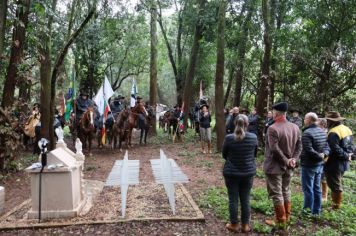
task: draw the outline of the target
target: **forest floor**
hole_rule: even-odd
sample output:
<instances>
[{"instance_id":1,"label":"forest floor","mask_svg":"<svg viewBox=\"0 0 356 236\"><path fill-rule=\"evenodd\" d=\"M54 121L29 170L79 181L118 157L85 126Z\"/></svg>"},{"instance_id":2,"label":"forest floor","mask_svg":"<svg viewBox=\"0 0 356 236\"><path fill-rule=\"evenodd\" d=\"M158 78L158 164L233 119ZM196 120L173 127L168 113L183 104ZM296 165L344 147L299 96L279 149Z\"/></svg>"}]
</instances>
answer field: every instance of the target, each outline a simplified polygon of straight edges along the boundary
<instances>
[{"instance_id":1,"label":"forest floor","mask_svg":"<svg viewBox=\"0 0 356 236\"><path fill-rule=\"evenodd\" d=\"M228 202L222 174L223 160L220 153L202 154L198 140L198 136L193 135L193 130L189 130L185 137L184 141L173 144L166 134L159 131L157 136L149 138L147 145L138 145L138 138L133 139L134 147L129 152L129 159L135 159L140 160L140 182L153 183L154 179L149 160L159 158L159 149L162 148L168 157L174 159L188 177L190 181L184 185L200 208L204 215L206 221L180 221L174 220L121 222L113 224L81 225L76 225L54 228L7 230L0 231L0 235L126 235L246 235L244 234L233 234L225 229L225 225L228 221ZM356 235L355 221L356 217L355 184L356 176L354 164L351 171L346 173L344 180L345 190L344 204L339 211L332 211L329 203L323 206L323 214L318 218L314 218L302 212L303 198L298 170L292 180L292 199L293 205L291 223L286 231L276 231L263 223L265 219L273 217L272 201L267 198L264 175L261 167L263 160L263 156L261 152L257 159L258 168L254 183L251 199L251 206L252 210L251 223L253 230L249 235ZM9 211L29 198L30 194L30 176L22 170L36 159L27 152L23 152L24 161L20 165L21 171L9 173L2 175L0 184L5 187L6 195L5 212ZM118 149L112 150L108 147L99 150L95 145L92 156L87 156L85 162L84 179L105 181L116 159L123 159L124 152L120 152Z\"/></svg>"}]
</instances>

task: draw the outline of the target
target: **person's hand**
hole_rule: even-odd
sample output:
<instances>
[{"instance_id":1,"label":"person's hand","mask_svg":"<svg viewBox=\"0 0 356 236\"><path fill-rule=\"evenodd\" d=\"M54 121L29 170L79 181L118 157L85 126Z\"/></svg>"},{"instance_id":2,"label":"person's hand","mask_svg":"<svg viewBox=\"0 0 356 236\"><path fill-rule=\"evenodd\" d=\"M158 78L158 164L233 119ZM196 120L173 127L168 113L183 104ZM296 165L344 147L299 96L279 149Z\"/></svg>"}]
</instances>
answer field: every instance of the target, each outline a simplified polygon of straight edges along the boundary
<instances>
[{"instance_id":1,"label":"person's hand","mask_svg":"<svg viewBox=\"0 0 356 236\"><path fill-rule=\"evenodd\" d=\"M351 161L352 159L352 157L353 153L348 153L348 161Z\"/></svg>"},{"instance_id":2,"label":"person's hand","mask_svg":"<svg viewBox=\"0 0 356 236\"><path fill-rule=\"evenodd\" d=\"M295 168L296 166L296 160L294 158L290 158L292 159L289 159L288 163L288 167Z\"/></svg>"},{"instance_id":3,"label":"person's hand","mask_svg":"<svg viewBox=\"0 0 356 236\"><path fill-rule=\"evenodd\" d=\"M323 160L325 156L325 154L323 153L319 153L320 156Z\"/></svg>"}]
</instances>

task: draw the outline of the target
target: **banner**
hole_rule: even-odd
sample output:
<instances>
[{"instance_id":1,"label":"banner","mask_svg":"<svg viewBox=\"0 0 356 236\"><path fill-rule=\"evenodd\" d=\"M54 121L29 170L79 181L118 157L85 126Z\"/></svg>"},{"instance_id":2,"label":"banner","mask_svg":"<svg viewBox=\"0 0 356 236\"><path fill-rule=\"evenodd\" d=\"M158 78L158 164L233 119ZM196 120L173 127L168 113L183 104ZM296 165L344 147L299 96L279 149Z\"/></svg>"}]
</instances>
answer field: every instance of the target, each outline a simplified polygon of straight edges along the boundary
<instances>
[{"instance_id":1,"label":"banner","mask_svg":"<svg viewBox=\"0 0 356 236\"><path fill-rule=\"evenodd\" d=\"M75 96L76 96L75 91L75 72L74 68L73 68L71 76L70 83L67 93L65 97L65 102L66 100L65 107L65 112L64 117L66 122L69 120L71 112L74 108L73 107Z\"/></svg>"},{"instance_id":2,"label":"banner","mask_svg":"<svg viewBox=\"0 0 356 236\"><path fill-rule=\"evenodd\" d=\"M103 114L103 120L102 139L102 143L105 144L106 138L106 133L105 122L108 116L108 112L110 111L110 107L108 103L109 98L114 94L114 92L111 86L109 81L108 80L106 76L103 84L100 88L98 92L94 98L94 102L97 104L99 113L101 117Z\"/></svg>"},{"instance_id":3,"label":"banner","mask_svg":"<svg viewBox=\"0 0 356 236\"><path fill-rule=\"evenodd\" d=\"M132 82L131 97L130 101L130 105L131 107L135 107L136 103L137 88L135 80L133 78Z\"/></svg>"}]
</instances>

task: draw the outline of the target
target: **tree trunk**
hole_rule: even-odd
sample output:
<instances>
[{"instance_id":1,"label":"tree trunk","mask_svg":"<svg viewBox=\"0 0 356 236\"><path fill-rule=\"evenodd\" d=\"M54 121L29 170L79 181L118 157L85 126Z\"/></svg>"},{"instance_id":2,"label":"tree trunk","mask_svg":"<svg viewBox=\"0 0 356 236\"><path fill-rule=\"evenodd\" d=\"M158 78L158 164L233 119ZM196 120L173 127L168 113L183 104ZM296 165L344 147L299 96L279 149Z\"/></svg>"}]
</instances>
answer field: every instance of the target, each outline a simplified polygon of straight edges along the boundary
<instances>
[{"instance_id":1,"label":"tree trunk","mask_svg":"<svg viewBox=\"0 0 356 236\"><path fill-rule=\"evenodd\" d=\"M50 101L51 95L51 74L52 70L51 57L51 34L53 18L53 14L47 16L48 20L47 25L41 27L47 27L48 33L43 32L45 31L40 32L40 36L41 42L39 45L40 63L40 72L41 90L40 94L41 114L41 138L45 138L50 141L50 146L54 148L54 140L51 139L52 136L54 136L53 131L53 123L50 122L51 118L51 105ZM56 7L57 3L57 0L53 0L52 5L52 12L55 12Z\"/></svg>"},{"instance_id":2,"label":"tree trunk","mask_svg":"<svg viewBox=\"0 0 356 236\"><path fill-rule=\"evenodd\" d=\"M268 8L268 0L262 0L262 13L265 31L263 36L265 48L264 51L264 55L262 65L262 74L260 78L260 85L257 97L257 113L262 116L266 115L269 108L269 77L270 67L271 45L269 33L270 27L268 17L269 17Z\"/></svg>"},{"instance_id":3,"label":"tree trunk","mask_svg":"<svg viewBox=\"0 0 356 236\"><path fill-rule=\"evenodd\" d=\"M18 73L18 67L22 60L24 44L26 39L26 30L28 23L28 19L30 4L30 0L19 0L17 5L16 16L17 20L14 27L12 40L10 60L7 70L7 74L3 90L2 107L9 107L13 105L14 99L14 94L17 81Z\"/></svg>"},{"instance_id":4,"label":"tree trunk","mask_svg":"<svg viewBox=\"0 0 356 236\"><path fill-rule=\"evenodd\" d=\"M4 47L5 39L6 20L7 10L7 0L1 0L0 3L0 62L2 59L2 57L5 46ZM0 70L1 72L1 68L0 66ZM2 64L1 62L0 64Z\"/></svg>"},{"instance_id":5,"label":"tree trunk","mask_svg":"<svg viewBox=\"0 0 356 236\"><path fill-rule=\"evenodd\" d=\"M276 33L279 29L280 31L282 17L284 13L283 14L283 9L282 4L284 4L282 0L279 3L277 7L277 0L271 0L270 9L271 9L270 20L270 29L271 35L275 35L274 36L271 40L271 63L270 84L270 104L274 104L275 86L278 76L277 69L277 50L278 50ZM277 17L277 11L278 13L278 20Z\"/></svg>"},{"instance_id":6,"label":"tree trunk","mask_svg":"<svg viewBox=\"0 0 356 236\"><path fill-rule=\"evenodd\" d=\"M60 67L62 64L70 46L71 46L74 41L78 36L84 29L87 24L94 15L94 14L96 10L95 4L91 9L87 16L79 27L72 35L68 41L60 52L56 60L51 76L51 94L50 105L51 103L50 110L51 111L50 118L50 127L53 127L54 117L55 100L56 94L56 82ZM51 149L55 148L54 147L54 132L51 132Z\"/></svg>"},{"instance_id":7,"label":"tree trunk","mask_svg":"<svg viewBox=\"0 0 356 236\"><path fill-rule=\"evenodd\" d=\"M237 68L235 78L235 93L233 105L239 107L241 102L241 98L242 86L244 75L244 66L245 60L246 46L248 39L249 27L252 15L253 11L254 13L255 0L251 0L251 1L245 3L248 4L247 11L248 9L247 15L242 25L242 29L240 41L238 47L238 55Z\"/></svg>"},{"instance_id":8,"label":"tree trunk","mask_svg":"<svg viewBox=\"0 0 356 236\"><path fill-rule=\"evenodd\" d=\"M201 20L198 19L196 23L194 37L190 55L189 63L187 69L186 77L185 79L184 86L183 101L185 105L184 108L184 114L186 114L184 120L184 126L187 127L187 116L189 109L189 105L191 100L192 94L193 81L195 73L195 69L199 50L200 44L200 40L202 39L203 27ZM206 0L200 0L198 1L199 5L199 14L200 18L202 16L201 12L203 11L205 3Z\"/></svg>"},{"instance_id":9,"label":"tree trunk","mask_svg":"<svg viewBox=\"0 0 356 236\"><path fill-rule=\"evenodd\" d=\"M217 40L217 61L216 68L215 91L215 98L222 98L224 94L223 84L224 76L224 47L225 41L224 43L225 38L224 34L225 26L225 13L227 4L225 0L221 0L219 10L218 17ZM225 130L224 113L223 111L224 107L224 103L223 99L215 99L215 106L216 126L217 140L216 147L218 152L221 152L224 140L225 134Z\"/></svg>"},{"instance_id":10,"label":"tree trunk","mask_svg":"<svg viewBox=\"0 0 356 236\"><path fill-rule=\"evenodd\" d=\"M230 66L228 79L228 83L224 98L224 107L226 107L228 99L229 98L232 85L232 83L234 75L234 67L232 66Z\"/></svg>"},{"instance_id":11,"label":"tree trunk","mask_svg":"<svg viewBox=\"0 0 356 236\"><path fill-rule=\"evenodd\" d=\"M151 5L151 33L150 31L151 45L150 66L150 104L153 108L154 114L156 113L157 95L157 22L157 9L156 0L152 0ZM156 118L154 118L152 123L153 127L153 133L156 134Z\"/></svg>"}]
</instances>

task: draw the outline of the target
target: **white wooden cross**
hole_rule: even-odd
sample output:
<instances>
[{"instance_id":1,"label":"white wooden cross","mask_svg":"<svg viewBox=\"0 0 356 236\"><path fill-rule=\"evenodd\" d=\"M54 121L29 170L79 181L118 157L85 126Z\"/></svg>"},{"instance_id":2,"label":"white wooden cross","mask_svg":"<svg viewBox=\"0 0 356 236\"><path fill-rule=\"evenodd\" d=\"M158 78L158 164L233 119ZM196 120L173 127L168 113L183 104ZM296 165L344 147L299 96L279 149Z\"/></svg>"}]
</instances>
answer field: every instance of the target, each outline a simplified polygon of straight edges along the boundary
<instances>
[{"instance_id":1,"label":"white wooden cross","mask_svg":"<svg viewBox=\"0 0 356 236\"><path fill-rule=\"evenodd\" d=\"M174 183L183 183L188 182L187 176L182 172L180 168L173 159L167 159L165 153L160 148L160 159L154 159L150 160L154 176L157 184L163 184L173 213L175 216L175 188Z\"/></svg>"},{"instance_id":2,"label":"white wooden cross","mask_svg":"<svg viewBox=\"0 0 356 236\"><path fill-rule=\"evenodd\" d=\"M128 186L131 185L139 184L139 160L128 160L128 152L126 151L125 155L123 160L116 160L112 169L112 170L109 175L106 182L106 186L120 186L121 190L121 201L122 217L125 217L126 207L127 194L128 190Z\"/></svg>"}]
</instances>

